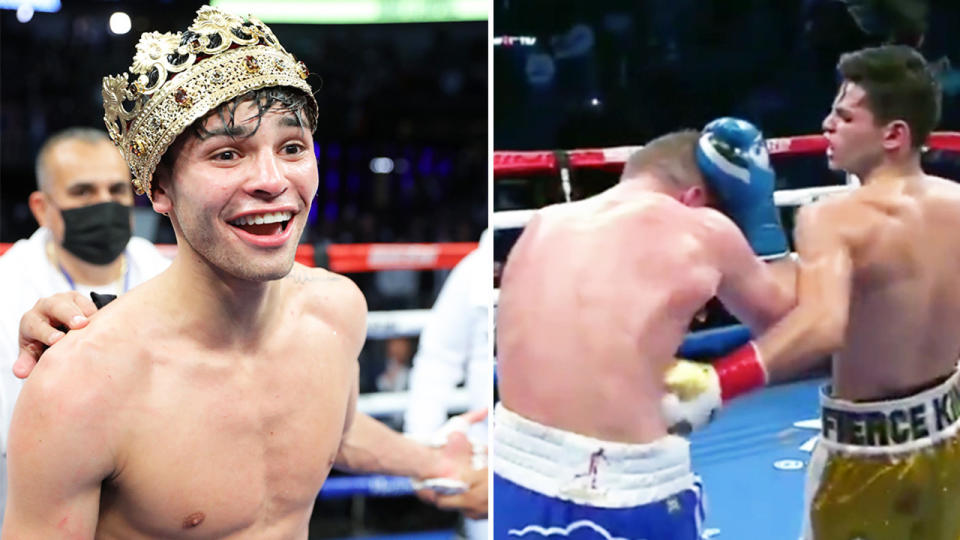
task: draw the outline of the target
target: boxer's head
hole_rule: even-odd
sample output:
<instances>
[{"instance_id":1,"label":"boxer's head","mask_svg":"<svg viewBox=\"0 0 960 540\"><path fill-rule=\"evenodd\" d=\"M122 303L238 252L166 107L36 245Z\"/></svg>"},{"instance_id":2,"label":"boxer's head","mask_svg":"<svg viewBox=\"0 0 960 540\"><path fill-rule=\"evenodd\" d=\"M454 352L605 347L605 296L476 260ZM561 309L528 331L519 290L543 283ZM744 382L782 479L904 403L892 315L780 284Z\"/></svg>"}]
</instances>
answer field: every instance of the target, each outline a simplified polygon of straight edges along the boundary
<instances>
[{"instance_id":1,"label":"boxer's head","mask_svg":"<svg viewBox=\"0 0 960 540\"><path fill-rule=\"evenodd\" d=\"M695 149L701 133L695 130L682 130L658 137L648 143L629 157L620 178L621 183L638 179L652 180L657 184L657 189L677 199L689 207L713 206L715 199L705 183L701 172L696 162Z\"/></svg>"},{"instance_id":2,"label":"boxer's head","mask_svg":"<svg viewBox=\"0 0 960 540\"><path fill-rule=\"evenodd\" d=\"M922 56L912 48L904 46L885 46L865 49L842 55L837 66L843 80L830 112L823 122L823 130L829 144L827 154L830 167L862 175L868 172L888 156L895 158L912 155L919 150L940 119L941 93L937 79Z\"/></svg>"},{"instance_id":3,"label":"boxer's head","mask_svg":"<svg viewBox=\"0 0 960 540\"><path fill-rule=\"evenodd\" d=\"M305 66L283 48L268 26L253 17L243 18L203 5L188 30L175 33L143 33L128 73L104 78L102 91L107 129L132 171L135 189L151 198L155 211L169 215L183 253L193 253L214 267L240 279L264 281L283 277L293 266L295 250L319 181L312 139L318 113Z\"/></svg>"},{"instance_id":4,"label":"boxer's head","mask_svg":"<svg viewBox=\"0 0 960 540\"><path fill-rule=\"evenodd\" d=\"M314 119L309 113L308 97L302 91L285 87L271 87L248 92L214 109L185 130L166 151L154 172L152 185L154 210L169 215L182 250L185 244L209 262L235 276L258 281L277 279L287 274L292 267L297 243L305 227L309 208L318 188L318 173L312 138Z\"/></svg>"},{"instance_id":5,"label":"boxer's head","mask_svg":"<svg viewBox=\"0 0 960 540\"><path fill-rule=\"evenodd\" d=\"M305 116L310 116L309 127L314 127L318 109L311 86L307 82L309 73L305 65L285 50L268 26L251 15L245 19L209 6L201 6L192 24L184 32L168 33L151 32L141 34L129 72L103 78L102 93L107 131L120 149L133 174L133 182L137 192L152 197L153 170L176 138L199 119L226 103L255 90L274 87L293 88L306 95Z\"/></svg>"}]
</instances>

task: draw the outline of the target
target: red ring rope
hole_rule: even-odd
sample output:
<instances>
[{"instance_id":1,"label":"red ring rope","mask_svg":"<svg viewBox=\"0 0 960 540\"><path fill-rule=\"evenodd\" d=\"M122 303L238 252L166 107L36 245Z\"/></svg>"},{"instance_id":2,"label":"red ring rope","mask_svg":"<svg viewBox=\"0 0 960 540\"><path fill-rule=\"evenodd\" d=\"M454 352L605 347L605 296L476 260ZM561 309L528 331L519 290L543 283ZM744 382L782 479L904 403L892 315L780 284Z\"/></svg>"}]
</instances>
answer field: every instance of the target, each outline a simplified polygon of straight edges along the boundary
<instances>
[{"instance_id":1,"label":"red ring rope","mask_svg":"<svg viewBox=\"0 0 960 540\"><path fill-rule=\"evenodd\" d=\"M452 268L465 256L476 248L478 244L473 242L458 242L456 243L384 243L362 244L332 244L326 246L326 255L329 260L328 268L332 271L342 273L408 269L419 270ZM302 244L297 247L296 261L310 267L315 266L315 246ZM176 252L176 244L158 244L157 248L165 255L172 258ZM0 243L0 256L14 244Z\"/></svg>"},{"instance_id":2,"label":"red ring rope","mask_svg":"<svg viewBox=\"0 0 960 540\"><path fill-rule=\"evenodd\" d=\"M556 159L553 151L495 151L493 157L494 177L511 174L555 171L557 167ZM632 152L640 148L640 145L614 148L575 149L567 151L571 168L588 168L618 171ZM771 155L814 154L825 151L827 146L826 139L821 135L806 135L801 136L767 139L767 146ZM937 132L930 135L928 146L933 149L960 151L960 132Z\"/></svg>"}]
</instances>

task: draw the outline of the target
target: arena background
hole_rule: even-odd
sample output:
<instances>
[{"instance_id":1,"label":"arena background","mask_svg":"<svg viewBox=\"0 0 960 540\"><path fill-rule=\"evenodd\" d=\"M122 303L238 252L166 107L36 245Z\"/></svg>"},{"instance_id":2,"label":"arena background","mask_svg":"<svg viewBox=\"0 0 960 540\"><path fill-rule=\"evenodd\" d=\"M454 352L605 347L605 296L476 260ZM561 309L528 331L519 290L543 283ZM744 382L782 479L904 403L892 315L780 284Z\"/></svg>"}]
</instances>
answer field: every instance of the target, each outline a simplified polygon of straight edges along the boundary
<instances>
[{"instance_id":1,"label":"arena background","mask_svg":"<svg viewBox=\"0 0 960 540\"><path fill-rule=\"evenodd\" d=\"M485 2L449 0L426 4L401 0L381 2L381 20L397 22L338 24L351 7L347 1L300 2L304 9L285 16L301 21L308 11L318 17L306 24L283 24L249 1L235 13L252 13L268 23L285 47L308 66L321 111L315 138L321 185L302 242L314 245L383 242L476 242L487 221L488 133L488 6ZM72 125L104 129L101 95L101 77L127 71L141 32L184 30L203 1L77 1L63 0L58 11L27 14L18 1L0 1L0 179L0 244L27 237L37 226L27 207L27 196L35 189L34 160L39 147L48 135ZM311 525L311 538L362 536L413 531L446 530L439 538L448 538L459 517L432 509L410 496L373 498L356 495L335 500L318 499ZM397 270L347 274L363 288L371 311L430 308L449 270ZM375 392L388 357L408 366L416 348L416 338L403 337L368 341L361 356L361 392ZM161 244L175 241L168 219L153 213L143 196L137 198L135 233ZM113 12L129 13L132 29L119 36L107 28ZM480 15L453 22L449 15L465 7ZM400 429L399 415L381 418ZM325 24L324 13L341 13Z\"/></svg>"},{"instance_id":2,"label":"arena background","mask_svg":"<svg viewBox=\"0 0 960 540\"><path fill-rule=\"evenodd\" d=\"M943 88L943 114L937 132L960 129L960 72L950 65L960 60L960 43L954 37L960 25L960 3L947 0L663 0L589 2L537 0L495 0L494 5L494 150L549 150L640 145L659 135L682 128L698 129L719 116L736 116L755 122L768 138L818 134L837 90L836 63L841 53L887 42L915 44L922 40L921 53L939 66ZM564 200L557 173L495 176L492 205L494 211L535 208ZM844 183L842 174L828 171L824 155L773 157L778 190ZM619 167L602 170L573 169L572 199L583 198L609 187L617 178ZM953 152L934 151L924 154L925 171L960 179L960 156ZM497 231L494 257L502 262L517 232ZM784 225L792 228L793 209L783 209Z\"/></svg>"}]
</instances>

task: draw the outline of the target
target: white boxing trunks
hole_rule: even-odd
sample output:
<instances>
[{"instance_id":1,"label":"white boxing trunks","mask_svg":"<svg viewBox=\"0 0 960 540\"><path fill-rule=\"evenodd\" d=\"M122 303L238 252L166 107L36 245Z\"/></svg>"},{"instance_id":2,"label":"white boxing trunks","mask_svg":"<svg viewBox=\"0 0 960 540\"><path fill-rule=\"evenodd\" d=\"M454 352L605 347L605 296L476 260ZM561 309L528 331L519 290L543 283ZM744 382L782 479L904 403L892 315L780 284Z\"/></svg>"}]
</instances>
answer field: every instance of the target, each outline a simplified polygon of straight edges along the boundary
<instances>
[{"instance_id":1,"label":"white boxing trunks","mask_svg":"<svg viewBox=\"0 0 960 540\"><path fill-rule=\"evenodd\" d=\"M522 417L498 405L495 411L493 464L494 470L494 539L538 539L561 536L567 539L594 538L661 540L699 540L704 515L702 488L699 479L691 472L688 440L670 435L650 444L632 444L604 441L543 425Z\"/></svg>"}]
</instances>

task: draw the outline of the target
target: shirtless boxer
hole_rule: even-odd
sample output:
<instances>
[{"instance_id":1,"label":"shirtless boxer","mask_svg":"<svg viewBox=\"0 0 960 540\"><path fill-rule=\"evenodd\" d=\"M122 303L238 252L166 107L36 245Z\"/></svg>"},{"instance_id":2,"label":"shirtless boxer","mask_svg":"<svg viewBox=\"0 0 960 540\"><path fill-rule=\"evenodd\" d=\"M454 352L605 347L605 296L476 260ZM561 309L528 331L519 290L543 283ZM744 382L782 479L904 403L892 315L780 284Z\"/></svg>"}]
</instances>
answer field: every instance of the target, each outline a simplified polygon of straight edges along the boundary
<instances>
[{"instance_id":1,"label":"shirtless boxer","mask_svg":"<svg viewBox=\"0 0 960 540\"><path fill-rule=\"evenodd\" d=\"M318 181L311 134L318 111L301 64L281 48L267 27L203 6L183 41L179 35L143 34L131 72L174 71L174 79L147 75L128 87L124 76L104 80L107 127L134 172L136 186L150 196L155 210L169 215L178 239L178 255L168 270L102 309L83 330L71 331L49 350L24 387L15 410L9 444L10 490L3 538L305 538L313 502L333 463L357 471L380 471L423 478L458 475L469 467L469 448L456 453L429 449L407 440L368 417L356 412L357 358L365 333L365 301L351 281L323 270L294 265L294 255ZM122 98L141 100L133 108L119 109Z\"/></svg>"},{"instance_id":2,"label":"shirtless boxer","mask_svg":"<svg viewBox=\"0 0 960 540\"><path fill-rule=\"evenodd\" d=\"M844 81L823 124L829 168L856 174L864 186L850 194L801 208L794 236L800 258L796 308L754 343L772 379L833 351L833 382L821 392L823 430L809 467L805 538L820 540L957 540L960 536L960 375L956 370L960 341L960 288L956 287L960 268L960 188L953 182L924 174L920 165L921 148L940 117L940 86L921 56L911 48L888 46L842 55L838 67Z\"/></svg>"},{"instance_id":3,"label":"shirtless boxer","mask_svg":"<svg viewBox=\"0 0 960 540\"><path fill-rule=\"evenodd\" d=\"M662 379L695 314L716 294L736 316L758 332L780 318L792 305L792 299L750 249L761 255L783 254L788 248L772 200L773 178L764 148L754 148L756 140L719 140L728 132L713 131L725 150L743 145L751 176L746 195L762 210L724 209L745 229L742 234L730 218L707 206L712 202L694 157L700 132L677 132L655 140L629 158L619 184L590 199L544 208L529 222L508 257L501 282L498 318L498 365L500 398L494 424L494 538L542 538L553 532L593 529L606 537L698 540L702 518L700 484L690 470L688 441L668 433L669 424L660 412L665 389ZM730 358L724 378L730 388L746 385L758 375L753 358Z\"/></svg>"}]
</instances>

